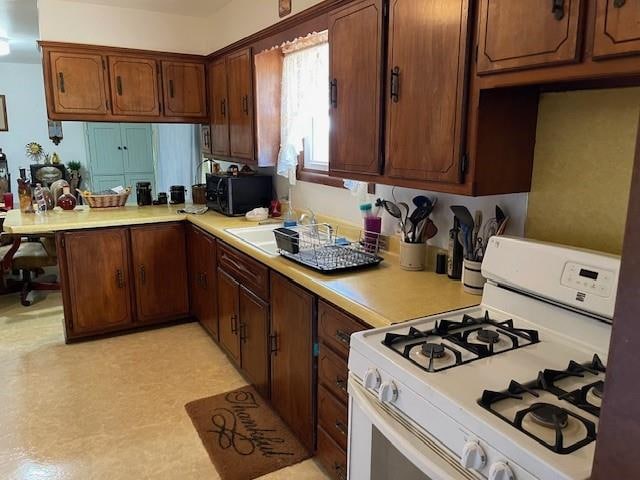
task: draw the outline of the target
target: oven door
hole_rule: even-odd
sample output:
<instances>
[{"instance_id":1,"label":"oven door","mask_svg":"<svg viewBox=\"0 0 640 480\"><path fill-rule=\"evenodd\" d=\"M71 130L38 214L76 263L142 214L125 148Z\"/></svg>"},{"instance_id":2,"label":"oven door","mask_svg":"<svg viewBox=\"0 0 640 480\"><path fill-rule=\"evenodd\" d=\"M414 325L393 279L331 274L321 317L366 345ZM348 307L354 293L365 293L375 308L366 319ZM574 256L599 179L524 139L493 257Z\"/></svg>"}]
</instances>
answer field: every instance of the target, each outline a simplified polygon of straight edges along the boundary
<instances>
[{"instance_id":1,"label":"oven door","mask_svg":"<svg viewBox=\"0 0 640 480\"><path fill-rule=\"evenodd\" d=\"M349 457L348 468L350 480L385 480L395 478L406 480L476 480L480 477L465 468L440 444L421 429L388 406L381 403L373 393L368 391L351 376L349 382Z\"/></svg>"}]
</instances>

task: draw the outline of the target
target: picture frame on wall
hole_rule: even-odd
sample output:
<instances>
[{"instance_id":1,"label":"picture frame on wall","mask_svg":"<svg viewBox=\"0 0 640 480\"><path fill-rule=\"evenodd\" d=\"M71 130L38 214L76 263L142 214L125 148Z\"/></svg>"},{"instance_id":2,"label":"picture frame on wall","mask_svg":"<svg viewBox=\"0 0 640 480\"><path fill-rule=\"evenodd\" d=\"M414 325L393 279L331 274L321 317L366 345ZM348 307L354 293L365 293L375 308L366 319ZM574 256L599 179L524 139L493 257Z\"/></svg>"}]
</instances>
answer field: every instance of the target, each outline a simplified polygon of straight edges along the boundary
<instances>
[{"instance_id":1,"label":"picture frame on wall","mask_svg":"<svg viewBox=\"0 0 640 480\"><path fill-rule=\"evenodd\" d=\"M8 124L6 104L6 99L5 95L0 95L0 131L8 131Z\"/></svg>"},{"instance_id":2,"label":"picture frame on wall","mask_svg":"<svg viewBox=\"0 0 640 480\"><path fill-rule=\"evenodd\" d=\"M279 0L279 15L281 18L286 16L290 14L292 9L292 0Z\"/></svg>"}]
</instances>

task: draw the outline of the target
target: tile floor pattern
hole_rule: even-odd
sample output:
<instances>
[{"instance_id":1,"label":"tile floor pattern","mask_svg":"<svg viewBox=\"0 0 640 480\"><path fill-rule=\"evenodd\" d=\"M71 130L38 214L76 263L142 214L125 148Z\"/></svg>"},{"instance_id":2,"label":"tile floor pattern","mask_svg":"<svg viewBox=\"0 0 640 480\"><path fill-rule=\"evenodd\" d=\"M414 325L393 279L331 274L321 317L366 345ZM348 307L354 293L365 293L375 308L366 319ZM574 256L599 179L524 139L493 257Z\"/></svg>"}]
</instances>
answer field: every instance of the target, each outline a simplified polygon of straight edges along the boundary
<instances>
[{"instance_id":1,"label":"tile floor pattern","mask_svg":"<svg viewBox=\"0 0 640 480\"><path fill-rule=\"evenodd\" d=\"M0 297L0 479L40 480L219 479L184 409L184 403L240 387L245 383L221 351L197 324L193 323L71 345L64 345L61 320L63 315L59 293L51 293L29 308L22 307L16 295ZM271 480L282 479L315 480L327 478L312 459L261 478Z\"/></svg>"}]
</instances>

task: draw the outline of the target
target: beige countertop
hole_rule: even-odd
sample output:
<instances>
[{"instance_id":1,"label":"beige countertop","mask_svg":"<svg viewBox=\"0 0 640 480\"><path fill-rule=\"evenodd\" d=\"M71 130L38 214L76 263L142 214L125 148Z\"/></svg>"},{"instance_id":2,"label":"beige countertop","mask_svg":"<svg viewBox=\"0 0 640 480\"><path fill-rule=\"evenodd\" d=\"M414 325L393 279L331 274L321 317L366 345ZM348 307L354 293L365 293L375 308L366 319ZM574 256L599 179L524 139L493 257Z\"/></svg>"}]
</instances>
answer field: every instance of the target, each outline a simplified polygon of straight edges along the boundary
<instances>
[{"instance_id":1,"label":"beige countertop","mask_svg":"<svg viewBox=\"0 0 640 480\"><path fill-rule=\"evenodd\" d=\"M150 206L146 207L128 206L116 209L90 209L81 207L69 212L57 209L43 214L21 214L19 210L9 210L3 226L4 230L11 233L30 234L101 227L134 225L186 220L196 225L330 302L336 305L374 327L379 327L441 312L475 305L480 302L480 297L466 294L463 290L460 282L450 280L445 276L426 271L420 272L407 272L400 268L397 256L391 253L382 254L386 260L377 267L368 270L332 275L318 273L279 256L274 257L230 234L225 229L256 225L242 218L228 217L212 212L201 215L178 214L176 206Z\"/></svg>"}]
</instances>

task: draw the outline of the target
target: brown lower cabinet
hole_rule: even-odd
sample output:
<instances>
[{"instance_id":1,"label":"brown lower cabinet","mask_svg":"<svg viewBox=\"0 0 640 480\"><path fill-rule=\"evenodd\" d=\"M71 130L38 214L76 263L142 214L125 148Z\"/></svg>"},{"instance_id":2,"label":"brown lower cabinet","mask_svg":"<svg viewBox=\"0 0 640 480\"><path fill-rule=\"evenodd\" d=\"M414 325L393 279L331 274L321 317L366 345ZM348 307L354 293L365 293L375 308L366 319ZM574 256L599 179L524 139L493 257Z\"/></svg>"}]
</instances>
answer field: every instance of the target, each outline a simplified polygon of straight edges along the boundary
<instances>
[{"instance_id":1,"label":"brown lower cabinet","mask_svg":"<svg viewBox=\"0 0 640 480\"><path fill-rule=\"evenodd\" d=\"M185 248L184 225L177 223L127 228L111 228L65 232L59 232L56 236L59 258L60 277L65 319L66 340L128 329L151 322L169 321L188 316L189 310Z\"/></svg>"},{"instance_id":2,"label":"brown lower cabinet","mask_svg":"<svg viewBox=\"0 0 640 480\"><path fill-rule=\"evenodd\" d=\"M264 398L270 398L270 382L268 338L269 332L269 303L261 298L256 292L252 291L250 283L245 281L240 274L245 268L229 271L219 266L217 274L219 337L220 344L234 363L240 368L247 378ZM234 250L234 265L242 267L245 261L255 261ZM230 250L226 245L222 249Z\"/></svg>"},{"instance_id":3,"label":"brown lower cabinet","mask_svg":"<svg viewBox=\"0 0 640 480\"><path fill-rule=\"evenodd\" d=\"M314 450L315 440L315 395L316 363L314 355L316 299L313 295L299 287L281 275L271 272L271 398L272 406L310 452Z\"/></svg>"},{"instance_id":4,"label":"brown lower cabinet","mask_svg":"<svg viewBox=\"0 0 640 480\"><path fill-rule=\"evenodd\" d=\"M140 322L150 322L161 321L171 318L186 317L189 313L189 299L187 285L187 270L185 236L185 229L183 223L172 223L168 224L150 225L130 228L133 271L136 296L137 318Z\"/></svg>"},{"instance_id":5,"label":"brown lower cabinet","mask_svg":"<svg viewBox=\"0 0 640 480\"><path fill-rule=\"evenodd\" d=\"M348 397L347 390L348 368L347 364L351 334L369 327L321 299L318 304L319 363L318 370L318 426L317 457L332 478L337 479L346 479L346 475L348 436Z\"/></svg>"},{"instance_id":6,"label":"brown lower cabinet","mask_svg":"<svg viewBox=\"0 0 640 480\"><path fill-rule=\"evenodd\" d=\"M218 325L216 267L217 262L216 253L216 242L215 238L192 224L187 224L187 247L191 312L198 320L203 327L214 339L218 340Z\"/></svg>"}]
</instances>

